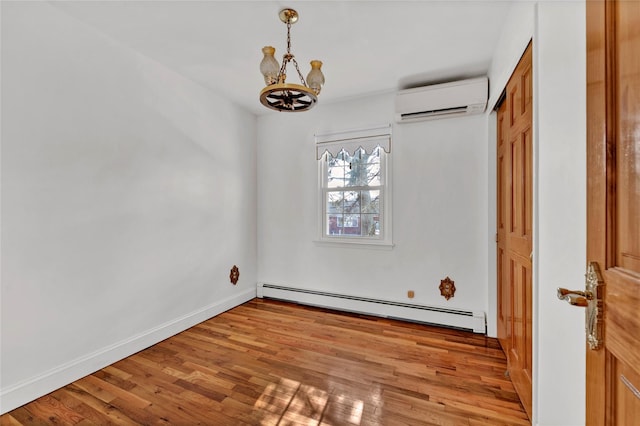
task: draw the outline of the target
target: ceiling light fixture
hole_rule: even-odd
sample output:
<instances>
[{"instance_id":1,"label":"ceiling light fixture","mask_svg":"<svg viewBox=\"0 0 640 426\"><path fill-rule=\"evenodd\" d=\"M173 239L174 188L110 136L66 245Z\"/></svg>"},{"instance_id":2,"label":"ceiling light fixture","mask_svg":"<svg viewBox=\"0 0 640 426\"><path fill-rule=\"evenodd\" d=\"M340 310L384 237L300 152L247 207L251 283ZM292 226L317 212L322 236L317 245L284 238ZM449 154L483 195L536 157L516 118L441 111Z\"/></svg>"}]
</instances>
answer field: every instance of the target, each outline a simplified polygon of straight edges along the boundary
<instances>
[{"instance_id":1,"label":"ceiling light fixture","mask_svg":"<svg viewBox=\"0 0 640 426\"><path fill-rule=\"evenodd\" d=\"M298 12L292 9L285 8L279 12L280 20L287 25L287 51L283 56L281 67L274 57L275 48L271 46L265 46L262 50L264 56L260 64L260 70L267 86L260 93L260 102L268 108L279 111L298 112L305 111L312 108L317 103L317 96L320 92L325 80L321 70L322 62L318 60L311 60L311 70L307 76L307 82L303 77L296 60L291 51L291 42L290 31L291 27L298 19ZM302 84L294 84L286 83L286 69L289 62L293 62Z\"/></svg>"}]
</instances>

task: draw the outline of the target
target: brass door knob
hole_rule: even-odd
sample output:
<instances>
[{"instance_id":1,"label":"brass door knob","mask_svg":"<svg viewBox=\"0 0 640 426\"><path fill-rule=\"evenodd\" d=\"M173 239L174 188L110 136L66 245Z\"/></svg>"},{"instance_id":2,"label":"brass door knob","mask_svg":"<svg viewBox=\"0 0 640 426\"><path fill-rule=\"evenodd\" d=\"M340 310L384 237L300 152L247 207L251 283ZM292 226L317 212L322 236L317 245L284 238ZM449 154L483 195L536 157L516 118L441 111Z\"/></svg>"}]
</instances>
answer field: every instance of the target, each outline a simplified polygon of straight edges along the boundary
<instances>
[{"instance_id":1,"label":"brass door knob","mask_svg":"<svg viewBox=\"0 0 640 426\"><path fill-rule=\"evenodd\" d=\"M603 311L603 290L604 284L597 262L589 262L585 276L585 291L557 288L557 296L560 300L564 300L574 306L585 307L585 326L586 336L590 349L595 350L599 349L602 343Z\"/></svg>"},{"instance_id":2,"label":"brass door knob","mask_svg":"<svg viewBox=\"0 0 640 426\"><path fill-rule=\"evenodd\" d=\"M576 306L583 307L587 307L589 300L593 300L593 294L588 291L584 291L570 290L563 288L557 288L557 297L561 300L565 300L570 304Z\"/></svg>"}]
</instances>

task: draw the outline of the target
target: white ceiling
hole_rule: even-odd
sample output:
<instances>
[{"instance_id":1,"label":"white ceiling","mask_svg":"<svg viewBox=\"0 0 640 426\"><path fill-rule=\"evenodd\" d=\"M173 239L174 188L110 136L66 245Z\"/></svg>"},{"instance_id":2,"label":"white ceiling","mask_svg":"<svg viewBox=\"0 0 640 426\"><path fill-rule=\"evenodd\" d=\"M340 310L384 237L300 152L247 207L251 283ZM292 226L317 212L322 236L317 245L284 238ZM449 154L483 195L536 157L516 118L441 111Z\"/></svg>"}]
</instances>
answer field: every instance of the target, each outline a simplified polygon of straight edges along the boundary
<instances>
[{"instance_id":1,"label":"white ceiling","mask_svg":"<svg viewBox=\"0 0 640 426\"><path fill-rule=\"evenodd\" d=\"M175 1L97 1L53 2L55 6L112 38L228 98L256 114L276 113L259 105L258 94L264 83L258 67L262 57L261 48L266 45L275 46L278 60L286 49L286 26L278 18L279 9L293 6L301 17L291 30L292 52L300 64L302 73L306 76L311 59L322 60L326 82L318 102L331 102L373 93L486 74L511 1L480 0L416 1ZM288 82L298 83L295 71L292 67L288 73Z\"/></svg>"}]
</instances>

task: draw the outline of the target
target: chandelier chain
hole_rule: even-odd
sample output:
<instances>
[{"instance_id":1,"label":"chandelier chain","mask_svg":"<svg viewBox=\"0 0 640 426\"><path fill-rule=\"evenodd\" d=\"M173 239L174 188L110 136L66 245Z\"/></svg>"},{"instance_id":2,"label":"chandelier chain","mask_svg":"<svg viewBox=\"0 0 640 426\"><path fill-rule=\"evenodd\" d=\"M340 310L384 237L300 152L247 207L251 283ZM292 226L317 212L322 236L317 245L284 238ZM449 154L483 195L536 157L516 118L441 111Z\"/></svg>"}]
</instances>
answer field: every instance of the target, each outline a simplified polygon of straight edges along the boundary
<instances>
[{"instance_id":1,"label":"chandelier chain","mask_svg":"<svg viewBox=\"0 0 640 426\"><path fill-rule=\"evenodd\" d=\"M278 82L280 83L284 82L284 80L286 77L286 67L288 62L287 55L284 55L281 67L277 77L278 77Z\"/></svg>"},{"instance_id":2,"label":"chandelier chain","mask_svg":"<svg viewBox=\"0 0 640 426\"><path fill-rule=\"evenodd\" d=\"M287 53L290 60L293 61L295 67L299 77L303 85L306 87L306 82L299 68L299 66L295 58L291 53L291 39L290 35L291 25L292 25L290 21L288 21L287 24Z\"/></svg>"},{"instance_id":3,"label":"chandelier chain","mask_svg":"<svg viewBox=\"0 0 640 426\"><path fill-rule=\"evenodd\" d=\"M280 82L283 82L286 77L286 68L288 63L292 61L295 67L303 86L307 86L306 82L301 72L298 64L293 54L291 54L291 38L290 34L292 22L288 21L286 22L287 28L287 54L283 55L283 59L279 74L278 75Z\"/></svg>"},{"instance_id":4,"label":"chandelier chain","mask_svg":"<svg viewBox=\"0 0 640 426\"><path fill-rule=\"evenodd\" d=\"M292 58L292 60L296 69L303 86L307 87L307 85L302 73L301 72L298 65L297 60L296 62L295 58Z\"/></svg>"}]
</instances>

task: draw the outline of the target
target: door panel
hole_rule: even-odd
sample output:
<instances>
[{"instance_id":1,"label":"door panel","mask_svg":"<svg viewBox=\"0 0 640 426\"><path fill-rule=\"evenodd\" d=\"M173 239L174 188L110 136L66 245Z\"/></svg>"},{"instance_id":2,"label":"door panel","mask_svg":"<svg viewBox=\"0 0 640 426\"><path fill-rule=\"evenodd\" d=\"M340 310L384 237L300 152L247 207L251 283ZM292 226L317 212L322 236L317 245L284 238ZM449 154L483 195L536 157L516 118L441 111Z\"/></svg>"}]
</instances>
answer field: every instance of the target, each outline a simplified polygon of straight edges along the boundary
<instances>
[{"instance_id":1,"label":"door panel","mask_svg":"<svg viewBox=\"0 0 640 426\"><path fill-rule=\"evenodd\" d=\"M599 350L587 350L587 425L635 425L640 417L640 304L640 54L640 2L598 0L587 2L587 221L587 261L596 261L603 270L604 290L604 341Z\"/></svg>"},{"instance_id":2,"label":"door panel","mask_svg":"<svg viewBox=\"0 0 640 426\"><path fill-rule=\"evenodd\" d=\"M498 338L506 354L507 353L511 336L511 305L509 284L509 263L506 256L506 239L507 205L508 201L507 190L507 180L508 167L506 155L508 123L507 106L508 102L504 101L500 106L497 113L497 210L497 233L496 237L497 247L497 273L498 317L497 326Z\"/></svg>"},{"instance_id":3,"label":"door panel","mask_svg":"<svg viewBox=\"0 0 640 426\"><path fill-rule=\"evenodd\" d=\"M640 392L633 384L640 383L640 374L629 366L614 359L613 372L613 376L617 378L612 399L615 403L613 410L615 414L613 420L613 424L620 425L629 425L636 424L640 418L640 406L637 393Z\"/></svg>"},{"instance_id":4,"label":"door panel","mask_svg":"<svg viewBox=\"0 0 640 426\"><path fill-rule=\"evenodd\" d=\"M531 348L532 341L531 328L531 267L529 259L518 256L512 256L510 260L511 266L511 287L512 325L510 345L507 358L510 376L526 411L531 416L532 389L531 380L532 359Z\"/></svg>"},{"instance_id":5,"label":"door panel","mask_svg":"<svg viewBox=\"0 0 640 426\"><path fill-rule=\"evenodd\" d=\"M617 137L616 144L617 172L616 176L617 218L617 264L624 269L640 274L640 174L638 168L640 155L640 19L640 2L619 2L616 7L615 44L616 56L615 77L617 113L616 128Z\"/></svg>"}]
</instances>

